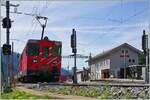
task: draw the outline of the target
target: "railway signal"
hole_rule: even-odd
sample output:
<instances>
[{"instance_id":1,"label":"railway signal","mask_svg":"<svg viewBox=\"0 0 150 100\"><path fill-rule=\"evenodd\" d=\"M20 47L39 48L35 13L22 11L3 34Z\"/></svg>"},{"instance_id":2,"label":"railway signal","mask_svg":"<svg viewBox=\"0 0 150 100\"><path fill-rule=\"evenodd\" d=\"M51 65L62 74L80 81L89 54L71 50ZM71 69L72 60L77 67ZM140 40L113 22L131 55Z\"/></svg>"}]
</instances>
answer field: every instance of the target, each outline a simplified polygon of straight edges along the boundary
<instances>
[{"instance_id":1,"label":"railway signal","mask_svg":"<svg viewBox=\"0 0 150 100\"><path fill-rule=\"evenodd\" d=\"M3 54L6 55L11 55L11 45L7 44L4 44L2 48Z\"/></svg>"},{"instance_id":2,"label":"railway signal","mask_svg":"<svg viewBox=\"0 0 150 100\"><path fill-rule=\"evenodd\" d=\"M11 90L10 86L11 88L10 77L11 79L10 74L10 61L11 47L10 42L9 44L10 39L9 36L10 38L10 33L11 23L11 19L9 17L10 12L9 9L10 11L10 6L17 7L20 5L16 5L10 4L11 3L7 0L6 0L6 4L2 4L2 6L6 6L6 16L2 21L3 23L2 24L3 28L6 28L6 44L4 44L2 48L3 50L3 54L6 55L7 66L6 67L7 74L6 75L6 84L5 86L2 82L2 88L5 90L1 92L7 92Z\"/></svg>"},{"instance_id":3,"label":"railway signal","mask_svg":"<svg viewBox=\"0 0 150 100\"><path fill-rule=\"evenodd\" d=\"M11 28L11 19L6 17L5 18L4 17L2 21L3 21L2 27L3 25L3 28L8 28L6 27ZM8 19L8 23L7 21Z\"/></svg>"},{"instance_id":4,"label":"railway signal","mask_svg":"<svg viewBox=\"0 0 150 100\"><path fill-rule=\"evenodd\" d=\"M10 61L11 47L9 43L10 32L11 22L9 16L10 5L9 1L6 1L6 18L3 19L3 27L6 28L6 44L3 45L3 52L6 56L7 66L7 72L6 83L6 87L3 88L5 88L4 91L5 92L10 91L10 86L11 88L10 81Z\"/></svg>"},{"instance_id":5,"label":"railway signal","mask_svg":"<svg viewBox=\"0 0 150 100\"><path fill-rule=\"evenodd\" d=\"M75 29L72 29L71 42L72 53L74 53L74 61L73 74L73 83L77 84L77 80L76 69L77 69L76 66L76 56L77 50L76 45L77 47L76 42L76 33Z\"/></svg>"},{"instance_id":6,"label":"railway signal","mask_svg":"<svg viewBox=\"0 0 150 100\"><path fill-rule=\"evenodd\" d=\"M71 43L72 53L77 53L76 44L76 32L74 28L72 31L71 39Z\"/></svg>"}]
</instances>

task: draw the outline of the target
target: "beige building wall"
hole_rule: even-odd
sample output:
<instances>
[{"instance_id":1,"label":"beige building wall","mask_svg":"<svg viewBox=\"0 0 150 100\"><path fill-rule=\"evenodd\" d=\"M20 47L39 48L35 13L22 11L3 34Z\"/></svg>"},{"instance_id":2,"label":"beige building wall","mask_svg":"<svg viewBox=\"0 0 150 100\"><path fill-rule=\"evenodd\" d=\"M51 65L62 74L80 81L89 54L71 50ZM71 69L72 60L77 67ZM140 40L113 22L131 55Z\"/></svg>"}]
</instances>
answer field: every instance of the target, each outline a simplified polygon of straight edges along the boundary
<instances>
[{"instance_id":1,"label":"beige building wall","mask_svg":"<svg viewBox=\"0 0 150 100\"><path fill-rule=\"evenodd\" d=\"M95 80L96 79L100 79L102 78L101 73L102 75L101 71L105 69L109 69L110 73L109 71L110 76L112 76L117 78L120 76L118 76L120 69L120 68L124 68L126 64L126 68L127 67L130 65L138 65L138 56L140 55L128 47L125 46L123 47L122 48L117 50L118 51L113 51L112 53L108 55L98 59L94 61L92 65L91 66L91 79ZM123 56L126 55L126 57Z\"/></svg>"}]
</instances>

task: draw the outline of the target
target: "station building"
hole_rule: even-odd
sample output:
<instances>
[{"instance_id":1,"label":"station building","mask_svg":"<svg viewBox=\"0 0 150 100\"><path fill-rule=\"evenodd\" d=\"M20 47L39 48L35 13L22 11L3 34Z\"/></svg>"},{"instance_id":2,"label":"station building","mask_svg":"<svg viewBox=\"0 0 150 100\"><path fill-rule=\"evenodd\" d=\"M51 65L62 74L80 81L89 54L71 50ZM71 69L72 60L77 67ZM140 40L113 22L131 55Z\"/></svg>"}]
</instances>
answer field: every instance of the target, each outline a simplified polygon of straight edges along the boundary
<instances>
[{"instance_id":1,"label":"station building","mask_svg":"<svg viewBox=\"0 0 150 100\"><path fill-rule=\"evenodd\" d=\"M95 80L107 78L124 78L135 77L140 79L142 74L141 69L143 67L134 67L139 64L139 55L143 54L142 53L140 50L126 43L125 43L121 45L112 49L99 54L95 56L88 60L88 62L90 70L90 74L91 80ZM131 66L136 65L133 67ZM135 75L136 73L136 77Z\"/></svg>"}]
</instances>

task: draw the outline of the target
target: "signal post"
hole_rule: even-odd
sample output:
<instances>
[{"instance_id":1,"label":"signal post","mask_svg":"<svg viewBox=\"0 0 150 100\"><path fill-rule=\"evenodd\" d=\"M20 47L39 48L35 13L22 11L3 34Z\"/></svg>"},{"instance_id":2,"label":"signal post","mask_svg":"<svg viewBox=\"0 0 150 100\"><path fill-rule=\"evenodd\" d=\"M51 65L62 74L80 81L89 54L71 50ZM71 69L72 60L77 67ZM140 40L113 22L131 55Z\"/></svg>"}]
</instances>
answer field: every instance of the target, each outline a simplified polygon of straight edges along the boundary
<instances>
[{"instance_id":1,"label":"signal post","mask_svg":"<svg viewBox=\"0 0 150 100\"><path fill-rule=\"evenodd\" d=\"M76 64L76 55L77 51L76 44L76 32L74 28L72 31L71 39L71 43L72 53L74 53L74 61L73 74L73 83L76 84L77 84L77 78L76 69L77 71Z\"/></svg>"},{"instance_id":2,"label":"signal post","mask_svg":"<svg viewBox=\"0 0 150 100\"><path fill-rule=\"evenodd\" d=\"M3 53L6 57L7 65L6 63L7 69L6 67L7 71L6 86L5 88L4 86L4 91L9 91L10 85L10 59L11 49L11 45L9 43L10 30L9 30L11 27L11 21L9 17L9 8L10 10L9 5L9 1L6 1L6 16L3 20L3 28L6 28L6 44L3 45Z\"/></svg>"},{"instance_id":3,"label":"signal post","mask_svg":"<svg viewBox=\"0 0 150 100\"><path fill-rule=\"evenodd\" d=\"M10 40L9 42L10 38L10 33L11 23L11 19L9 17L10 10L10 6L17 7L20 5L13 5L9 3L9 0L7 0L6 3L7 4L3 6L6 6L6 16L2 21L4 22L2 24L3 28L6 28L6 43L3 45L2 50L3 53L6 58L7 64L6 65L7 69L6 67L7 71L6 78L6 86L4 88L4 92L6 92L10 91L11 84L10 80L11 76L9 75L11 75L10 68L10 61L11 49Z\"/></svg>"},{"instance_id":4,"label":"signal post","mask_svg":"<svg viewBox=\"0 0 150 100\"><path fill-rule=\"evenodd\" d=\"M149 54L148 41L148 35L145 34L145 30L143 30L142 41L142 48L144 52L144 55L146 59L145 70L145 83L149 83Z\"/></svg>"}]
</instances>

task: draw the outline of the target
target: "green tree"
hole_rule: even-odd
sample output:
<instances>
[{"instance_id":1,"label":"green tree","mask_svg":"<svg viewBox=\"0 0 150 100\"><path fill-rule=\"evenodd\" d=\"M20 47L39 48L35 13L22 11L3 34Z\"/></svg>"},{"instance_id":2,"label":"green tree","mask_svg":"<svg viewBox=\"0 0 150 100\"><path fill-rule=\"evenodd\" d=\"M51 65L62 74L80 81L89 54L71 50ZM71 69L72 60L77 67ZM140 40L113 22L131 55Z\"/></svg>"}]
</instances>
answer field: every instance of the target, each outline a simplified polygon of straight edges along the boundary
<instances>
[{"instance_id":1,"label":"green tree","mask_svg":"<svg viewBox=\"0 0 150 100\"><path fill-rule=\"evenodd\" d=\"M146 59L143 53L140 55L139 55L138 59L139 57L139 65L145 65L146 61Z\"/></svg>"}]
</instances>

